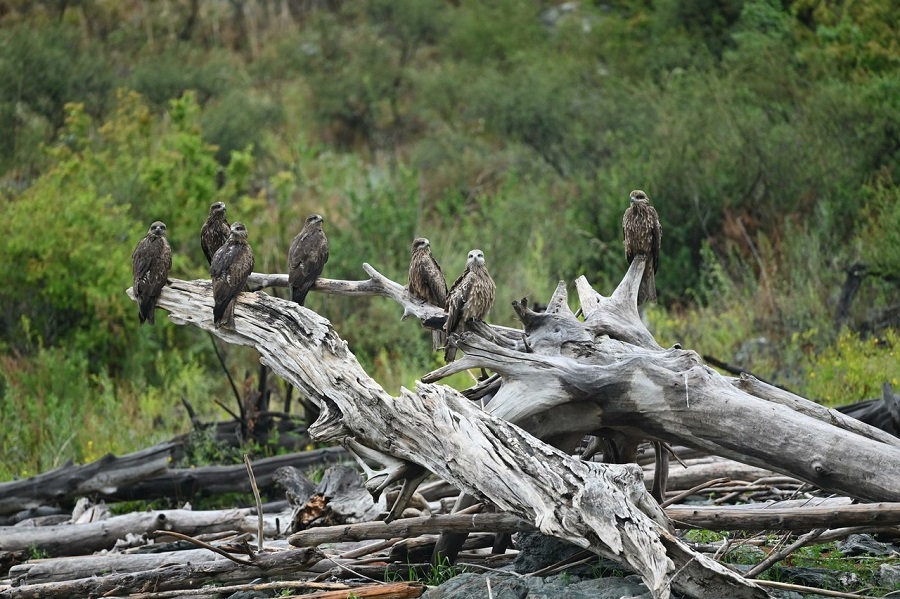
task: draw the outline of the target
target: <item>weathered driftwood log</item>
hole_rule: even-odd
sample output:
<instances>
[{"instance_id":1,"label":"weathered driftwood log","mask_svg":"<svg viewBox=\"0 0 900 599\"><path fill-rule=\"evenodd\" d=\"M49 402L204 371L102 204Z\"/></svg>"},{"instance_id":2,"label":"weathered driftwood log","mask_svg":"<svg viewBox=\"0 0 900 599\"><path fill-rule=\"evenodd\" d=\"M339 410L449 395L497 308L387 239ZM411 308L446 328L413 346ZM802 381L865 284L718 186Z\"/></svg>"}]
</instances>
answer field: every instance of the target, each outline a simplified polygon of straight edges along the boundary
<instances>
[{"instance_id":1,"label":"weathered driftwood log","mask_svg":"<svg viewBox=\"0 0 900 599\"><path fill-rule=\"evenodd\" d=\"M707 506L673 506L666 508L666 513L677 525L716 530L776 530L807 531L817 528L828 528L866 526L892 526L900 524L900 503L874 503L836 507L832 506L820 507L780 507L776 504L772 505L764 505L760 508L744 506L713 507Z\"/></svg>"},{"instance_id":2,"label":"weathered driftwood log","mask_svg":"<svg viewBox=\"0 0 900 599\"><path fill-rule=\"evenodd\" d=\"M446 532L514 532L535 530L534 525L512 515L500 513L471 513L400 519L389 523L378 521L366 522L344 526L317 527L294 533L288 537L288 541L294 546L316 546L325 543L385 539Z\"/></svg>"},{"instance_id":3,"label":"weathered driftwood log","mask_svg":"<svg viewBox=\"0 0 900 599\"><path fill-rule=\"evenodd\" d=\"M762 503L737 506L670 506L664 510L678 528L696 528L716 530L775 530L806 531L821 527L892 526L900 525L900 504L886 503L848 505L843 498L818 502L802 500ZM447 532L514 532L535 530L534 526L512 515L501 513L480 513L476 514L459 514L403 519L388 523L374 521L344 526L318 527L295 533L287 539L291 544L297 546L317 546L323 543L386 539Z\"/></svg>"},{"instance_id":4,"label":"weathered driftwood log","mask_svg":"<svg viewBox=\"0 0 900 599\"><path fill-rule=\"evenodd\" d=\"M72 504L79 496L114 493L119 488L160 474L167 469L173 445L165 443L119 457L109 454L92 463L76 467L69 462L53 470L27 479L0 484L0 514L7 514L48 504Z\"/></svg>"},{"instance_id":5,"label":"weathered driftwood log","mask_svg":"<svg viewBox=\"0 0 900 599\"><path fill-rule=\"evenodd\" d=\"M0 527L0 551L13 551L35 547L55 556L87 554L99 550L112 548L118 539L125 539L128 534L148 534L156 530L169 530L189 535L233 530L251 532L257 531L257 518L250 515L250 509L234 509L209 511L171 510L148 512L136 512L86 524L78 524L37 527ZM272 526L265 534L274 534L276 529Z\"/></svg>"},{"instance_id":6,"label":"weathered driftwood log","mask_svg":"<svg viewBox=\"0 0 900 599\"><path fill-rule=\"evenodd\" d=\"M688 489L709 480L726 477L733 480L752 481L765 477L770 477L774 475L773 471L748 465L732 460L721 458L710 457L685 460L686 468L675 462L669 474L668 485L669 490L679 490ZM645 468L645 485L652 479L652 468Z\"/></svg>"},{"instance_id":7,"label":"weathered driftwood log","mask_svg":"<svg viewBox=\"0 0 900 599\"><path fill-rule=\"evenodd\" d=\"M350 596L360 599L411 599L421 596L426 590L425 584L418 582L404 582L354 585L331 583L319 583L303 581L279 581L273 582L215 587L212 593L203 589L188 591L181 590L175 591L139 593L130 595L129 599L184 599L188 597L205 597L216 598L244 591L244 592L265 591L305 590L320 589L311 593L291 594L291 599L345 599Z\"/></svg>"},{"instance_id":8,"label":"weathered driftwood log","mask_svg":"<svg viewBox=\"0 0 900 599\"><path fill-rule=\"evenodd\" d=\"M666 529L664 516L643 487L639 467L603 465L579 461L543 443L504 420L480 411L453 389L441 385L419 384L414 392L404 389L393 398L365 373L326 320L301 306L259 293L244 293L238 298L235 329L215 329L212 322L212 299L209 281L174 281L164 289L157 306L170 311L170 319L177 324L191 324L212 332L231 343L256 347L264 363L321 405L322 415L309 432L319 440L340 440L425 467L441 477L511 513L536 524L543 531L629 565L641 575L654 597L668 598L672 585L693 597L729 596L734 598L767 596L765 591L713 561L692 552ZM540 400L554 384L554 377L534 387ZM464 352L481 351L465 339L459 341ZM409 303L410 313L435 311ZM617 386L620 392L629 390L627 383ZM515 352L526 359L535 354Z\"/></svg>"},{"instance_id":9,"label":"weathered driftwood log","mask_svg":"<svg viewBox=\"0 0 900 599\"><path fill-rule=\"evenodd\" d=\"M587 344L579 342L557 356L546 353L525 353L501 347L473 335L466 339L466 356L422 378L430 382L469 368L488 368L501 375L503 383L487 407L491 413L519 425L544 440L609 427L632 437L646 437L694 447L760 467L772 469L831 491L873 501L900 501L900 440L874 428L776 388L753 383L751 395L700 362L696 352L674 348L665 351L636 331L641 321L632 322L630 293L633 289L635 263L613 296L604 299L579 279L578 285L588 330L601 313L603 336ZM526 317L538 321L539 327L532 336L526 319L527 339L548 333L539 316L526 313ZM617 330L623 330L627 342L611 337ZM555 322L549 333L561 328ZM753 382L743 379L740 387Z\"/></svg>"},{"instance_id":10,"label":"weathered driftwood log","mask_svg":"<svg viewBox=\"0 0 900 599\"><path fill-rule=\"evenodd\" d=\"M257 554L254 559L254 565L248 566L228 560L220 560L186 564L175 564L148 571L118 574L110 574L100 577L83 578L64 582L43 583L14 587L0 591L0 599L44 599L56 597L77 597L100 596L107 594L120 596L145 591L164 591L191 588L209 584L247 582L263 576L270 577L291 576L297 571L321 560L323 556L316 548L306 548Z\"/></svg>"},{"instance_id":11,"label":"weathered driftwood log","mask_svg":"<svg viewBox=\"0 0 900 599\"><path fill-rule=\"evenodd\" d=\"M120 574L147 571L173 564L196 563L227 559L206 549L190 549L157 553L127 554L112 552L87 556L68 557L60 559L44 559L32 561L12 567L9 572L9 577L16 586L30 585L50 582L67 581L113 573Z\"/></svg>"},{"instance_id":12,"label":"weathered driftwood log","mask_svg":"<svg viewBox=\"0 0 900 599\"><path fill-rule=\"evenodd\" d=\"M118 500L153 499L163 497L171 497L186 500L198 495L212 495L220 493L240 492L247 493L252 492L245 465L241 464L227 466L211 466L170 469L159 475L122 486L109 493L101 493L100 497ZM288 465L303 469L332 464L351 459L349 453L341 447L330 447L260 459L252 462L253 470L260 493L272 492L275 485L274 473L278 468Z\"/></svg>"}]
</instances>

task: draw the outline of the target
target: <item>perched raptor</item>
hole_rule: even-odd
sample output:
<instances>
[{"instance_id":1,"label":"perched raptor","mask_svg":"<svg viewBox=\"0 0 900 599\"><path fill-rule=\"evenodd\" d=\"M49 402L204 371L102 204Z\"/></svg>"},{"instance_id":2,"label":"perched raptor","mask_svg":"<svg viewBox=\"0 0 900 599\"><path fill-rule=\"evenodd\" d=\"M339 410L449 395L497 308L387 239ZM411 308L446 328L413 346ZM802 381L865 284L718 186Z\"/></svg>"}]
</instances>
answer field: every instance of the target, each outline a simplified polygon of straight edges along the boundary
<instances>
[{"instance_id":1,"label":"perched raptor","mask_svg":"<svg viewBox=\"0 0 900 599\"><path fill-rule=\"evenodd\" d=\"M132 254L133 291L139 307L139 317L141 325L146 321L153 325L155 320L154 313L157 300L163 287L167 284L172 262L171 249L166 238L166 225L159 221L154 221L147 234L137 245Z\"/></svg>"},{"instance_id":2,"label":"perched raptor","mask_svg":"<svg viewBox=\"0 0 900 599\"><path fill-rule=\"evenodd\" d=\"M465 270L455 281L449 291L446 309L448 313L445 329L448 335L466 330L467 323L472 320L483 320L493 304L495 295L495 284L486 268L484 254L481 250L476 249L469 252ZM450 362L455 359L456 347L448 346L445 351L445 361Z\"/></svg>"},{"instance_id":3,"label":"perched raptor","mask_svg":"<svg viewBox=\"0 0 900 599\"><path fill-rule=\"evenodd\" d=\"M243 290L254 265L254 258L252 249L247 240L247 230L244 224L240 222L234 222L230 228L230 234L225 244L220 247L213 257L210 267L210 273L212 280L214 303L213 315L215 327L223 326L234 329L234 308L237 295Z\"/></svg>"},{"instance_id":4,"label":"perched raptor","mask_svg":"<svg viewBox=\"0 0 900 599\"><path fill-rule=\"evenodd\" d=\"M411 295L438 307L444 308L447 304L448 291L446 281L440 266L432 254L429 240L425 238L416 238L412 243L412 256L409 268L408 283L408 288ZM446 341L446 332L442 330L433 330L432 335L433 352L443 347Z\"/></svg>"},{"instance_id":5,"label":"perched raptor","mask_svg":"<svg viewBox=\"0 0 900 599\"><path fill-rule=\"evenodd\" d=\"M209 263L211 264L213 257L218 249L226 242L230 234L230 227L225 217L226 209L224 202L215 202L210 206L207 219L201 229L200 237L202 249Z\"/></svg>"},{"instance_id":6,"label":"perched raptor","mask_svg":"<svg viewBox=\"0 0 900 599\"><path fill-rule=\"evenodd\" d=\"M288 255L289 269L289 276L288 280L293 300L302 306L310 289L321 274L329 256L329 248L328 241L322 228L323 217L317 214L308 216L302 229L294 238L291 243Z\"/></svg>"},{"instance_id":7,"label":"perched raptor","mask_svg":"<svg viewBox=\"0 0 900 599\"><path fill-rule=\"evenodd\" d=\"M624 245L629 265L636 256L642 254L647 257L645 268L638 292L637 304L641 305L647 301L656 301L655 274L658 270L661 235L661 227L657 212L650 204L648 196L642 190L633 190L630 195L630 206L625 212L623 220Z\"/></svg>"}]
</instances>

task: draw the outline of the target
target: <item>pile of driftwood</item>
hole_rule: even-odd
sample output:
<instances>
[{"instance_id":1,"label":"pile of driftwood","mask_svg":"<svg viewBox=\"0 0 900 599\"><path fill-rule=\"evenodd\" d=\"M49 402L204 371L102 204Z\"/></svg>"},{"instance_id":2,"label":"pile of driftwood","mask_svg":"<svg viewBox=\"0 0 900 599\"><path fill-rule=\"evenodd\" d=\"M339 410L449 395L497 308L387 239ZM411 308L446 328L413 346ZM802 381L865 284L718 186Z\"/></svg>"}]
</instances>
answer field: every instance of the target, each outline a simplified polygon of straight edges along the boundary
<instances>
[{"instance_id":1,"label":"pile of driftwood","mask_svg":"<svg viewBox=\"0 0 900 599\"><path fill-rule=\"evenodd\" d=\"M256 512L241 510L215 514L216 523L195 521L210 514L180 510L132 514L135 530L111 529L127 516L49 529L38 539L38 527L0 537L0 553L34 552L77 530L87 531L75 545L82 552L118 547L123 554L152 537L155 546L179 538L217 556L207 563L160 560L152 569L105 564L88 577L65 574L67 582L35 583L34 565L21 564L9 569L11 587L0 591L2 596L144 595L157 596L219 595L224 591L198 586L256 582L306 584L375 578L373 590L352 589L354 595L382 591L392 562L409 568L447 558L492 568L510 558L504 542L489 541L497 556L488 556L485 534L537 529L636 572L655 599L667 599L674 590L689 597L763 598L769 593L755 576L768 566L765 562L743 576L716 560L727 544L713 548L684 542L677 527L806 532L795 542L769 556L770 563L802 543L878 528L896 529L900 496L900 438L747 376L727 378L706 366L694 351L661 347L641 322L635 300L644 265L638 256L613 295L598 295L583 277L575 282L583 319L570 310L565 285L560 284L542 313L531 311L525 302L512 302L523 330L469 322L470 331L450 339L465 355L461 359L423 377L414 389L391 396L364 371L329 322L302 306L262 293L240 293L234 329L213 326L210 282L172 280L158 300L173 322L207 329L225 342L256 347L264 364L295 387L321 411L308 433L318 442L337 442L358 460L367 480L361 487L346 470L334 470L317 486L288 468L271 473L283 487L288 501L274 511L261 505L262 464L247 464L245 477L257 498ZM315 291L389 297L428 327L439 328L447 314L410 296L405 288L366 265L367 281L316 281ZM116 488L107 464L69 483L65 492L100 496ZM493 372L463 394L435 381L468 369ZM638 463L646 440L656 449L652 479ZM286 275L253 275L253 287L286 286ZM47 497L41 482L23 483L31 486L0 497ZM779 499L756 507L728 505L738 498ZM698 494L715 501L702 507L680 503ZM572 454L586 434L597 440L579 455ZM670 477L668 445L684 466L673 463ZM720 458L687 455L679 445ZM705 474L678 481L680 470ZM421 587L407 584L400 593L422 593ZM838 498L814 496L813 488ZM644 481L653 480L654 500Z\"/></svg>"},{"instance_id":2,"label":"pile of driftwood","mask_svg":"<svg viewBox=\"0 0 900 599\"><path fill-rule=\"evenodd\" d=\"M169 443L117 458L109 456L86 466L66 466L28 480L0 484L0 561L4 578L0 583L0 598L115 596L154 598L177 597L225 597L240 590L277 590L295 597L419 597L426 588L415 578L428 579L440 534L468 535L454 559L461 570L489 572L510 564L517 554L516 546L496 548L498 535L535 530L535 525L512 515L493 512L480 503L450 514L460 491L440 479L421 485L399 518L386 524L383 520L396 493L389 492L375 499L365 487L357 469L346 466L349 455L340 446L257 460L243 465L182 469L169 467L174 445ZM804 544L841 539L853 533L891 530L900 534L900 503L855 504L847 497L825 497L798 479L676 446L664 509L677 528L779 532L792 539L750 571L755 577ZM252 492L259 507L198 511L189 508L111 515L110 509L120 499L190 498L201 491L219 493ZM588 551L533 574L546 575L597 558ZM737 546L734 541L693 545L695 549L721 557ZM638 450L647 482L654 479L651 446ZM320 483L312 483L304 474L325 469ZM78 498L74 512L53 506L70 504Z\"/></svg>"}]
</instances>

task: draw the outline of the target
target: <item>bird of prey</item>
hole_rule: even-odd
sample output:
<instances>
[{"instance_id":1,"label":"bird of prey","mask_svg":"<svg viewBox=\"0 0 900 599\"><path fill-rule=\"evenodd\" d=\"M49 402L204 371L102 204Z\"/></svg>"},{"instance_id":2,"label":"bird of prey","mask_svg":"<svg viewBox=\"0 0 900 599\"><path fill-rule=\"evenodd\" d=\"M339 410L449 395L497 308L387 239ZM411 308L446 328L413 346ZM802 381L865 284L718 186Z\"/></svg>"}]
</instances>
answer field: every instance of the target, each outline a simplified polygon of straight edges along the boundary
<instances>
[{"instance_id":1,"label":"bird of prey","mask_svg":"<svg viewBox=\"0 0 900 599\"><path fill-rule=\"evenodd\" d=\"M648 196L642 190L633 190L630 195L630 206L625 212L623 220L624 245L627 259L630 265L637 255L645 255L647 259L638 293L637 304L641 305L647 301L655 302L657 298L655 282L655 274L658 270L660 245L662 235L660 222L656 211L650 204Z\"/></svg>"},{"instance_id":2,"label":"bird of prey","mask_svg":"<svg viewBox=\"0 0 900 599\"><path fill-rule=\"evenodd\" d=\"M220 247L215 254L212 260L209 271L212 278L214 305L213 313L215 327L225 326L234 329L234 308L237 295L243 290L254 265L254 258L252 249L247 240L248 233L244 223L236 222L230 226L230 234L225 244Z\"/></svg>"},{"instance_id":3,"label":"bird of prey","mask_svg":"<svg viewBox=\"0 0 900 599\"><path fill-rule=\"evenodd\" d=\"M411 295L443 309L447 304L448 291L446 281L440 266L432 254L429 240L425 238L416 238L412 243L412 256L409 268L408 281L408 288ZM432 334L433 352L443 347L446 341L446 332L442 330L433 330Z\"/></svg>"},{"instance_id":4,"label":"bird of prey","mask_svg":"<svg viewBox=\"0 0 900 599\"><path fill-rule=\"evenodd\" d=\"M166 226L163 222L154 221L147 234L137 245L132 254L133 291L139 307L139 317L141 325L146 321L152 325L155 321L154 313L157 300L163 287L167 284L172 262L171 249L166 238Z\"/></svg>"},{"instance_id":5,"label":"bird of prey","mask_svg":"<svg viewBox=\"0 0 900 599\"><path fill-rule=\"evenodd\" d=\"M207 219L201 229L200 237L202 249L209 263L211 264L213 257L218 249L226 242L230 234L230 227L225 217L226 209L224 202L215 202L210 206Z\"/></svg>"},{"instance_id":6,"label":"bird of prey","mask_svg":"<svg viewBox=\"0 0 900 599\"><path fill-rule=\"evenodd\" d=\"M292 295L292 300L302 306L310 289L321 274L329 256L329 248L328 241L322 228L323 217L317 214L308 216L302 229L294 238L291 243L288 255L289 269L289 276L288 280Z\"/></svg>"},{"instance_id":7,"label":"bird of prey","mask_svg":"<svg viewBox=\"0 0 900 599\"><path fill-rule=\"evenodd\" d=\"M474 320L483 320L493 304L495 295L495 284L486 268L484 254L480 249L474 249L468 253L466 267L463 273L458 277L449 290L447 304L448 317L445 326L447 334L465 331L468 322ZM455 358L456 348L449 345L445 351L445 360L450 363Z\"/></svg>"}]
</instances>

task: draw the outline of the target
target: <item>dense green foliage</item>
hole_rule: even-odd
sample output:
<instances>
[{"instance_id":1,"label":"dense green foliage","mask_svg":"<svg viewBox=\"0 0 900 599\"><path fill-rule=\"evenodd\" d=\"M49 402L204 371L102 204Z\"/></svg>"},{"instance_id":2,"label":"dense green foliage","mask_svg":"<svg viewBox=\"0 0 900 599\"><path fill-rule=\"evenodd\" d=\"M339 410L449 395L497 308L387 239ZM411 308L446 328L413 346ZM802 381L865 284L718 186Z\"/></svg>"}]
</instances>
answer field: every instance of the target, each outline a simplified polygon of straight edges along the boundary
<instances>
[{"instance_id":1,"label":"dense green foliage","mask_svg":"<svg viewBox=\"0 0 900 599\"><path fill-rule=\"evenodd\" d=\"M206 336L159 319L156 327L138 327L135 307L123 293L130 284L130 252L154 219L166 221L175 256L172 277L207 276L197 236L211 201L226 201L229 219L247 222L259 271L284 272L287 246L308 213L321 212L332 247L327 277L360 279L362 261L403 282L413 236L427 235L449 279L461 271L468 249L482 248L499 289L491 321L513 325L509 300L524 297L545 302L558 280L584 275L607 294L622 276L621 219L631 188L645 188L658 208L664 229L659 304L647 316L662 343L680 342L825 401L844 403L876 394L882 381L897 381L897 334L879 330L874 313L896 305L900 260L900 62L897 13L886 0L835 2L744 0L585 3L363 0L305 9L298 3L197 3L164 0L164 8L136 3L8 2L0 22L0 183L6 232L0 260L0 450L16 458L0 466L0 479L43 470L68 457L83 461L108 450L125 451L186 428L179 397L214 415L213 399L227 400L227 387ZM393 392L436 365L425 331L398 321L398 308L388 300L313 296L307 304L330 319L368 369ZM850 328L876 334L878 341L834 329L833 314L846 267L861 260L871 268L852 309ZM231 350L232 367L252 371L252 352Z\"/></svg>"}]
</instances>

